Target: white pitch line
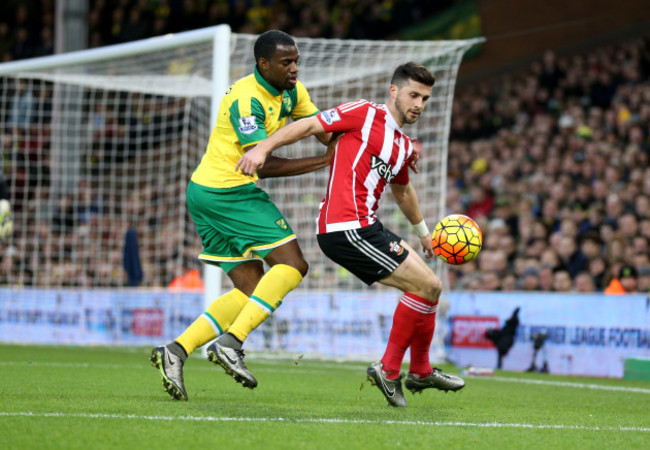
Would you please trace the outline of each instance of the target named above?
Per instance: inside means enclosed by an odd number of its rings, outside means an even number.
[[[620,391],[638,393],[650,394],[650,389],[619,386],[610,386],[606,385],[590,384],[566,381],[567,382],[530,379],[518,378],[498,377],[488,377],[494,381],[509,382],[515,382],[529,384],[533,384],[554,386],[589,389],[615,391]]]
[[[73,413],[52,412],[48,413],[20,412],[0,412],[0,417],[67,418],[98,419],[140,420],[151,421],[175,421],[180,420],[198,422],[271,422],[294,423],[343,424],[391,425],[445,427],[494,428],[548,429],[566,430],[597,431],[644,432],[650,432],[650,427],[594,427],[574,425],[538,424],[508,423],[488,422],[487,423],[422,421],[372,420],[360,420],[329,418],[307,418],[303,419],[285,418],[239,417],[191,416],[158,416],[127,414]]]

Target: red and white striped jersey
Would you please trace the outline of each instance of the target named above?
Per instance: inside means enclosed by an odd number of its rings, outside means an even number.
[[[376,212],[380,199],[388,183],[409,184],[408,162],[413,152],[413,144],[410,138],[404,134],[384,104],[377,104],[363,100],[341,104],[336,108],[321,112],[317,117],[327,132],[341,132],[345,133],[337,144],[330,166],[330,173],[326,195],[320,205],[320,211],[317,223],[317,234],[361,228],[372,224],[377,221]]]

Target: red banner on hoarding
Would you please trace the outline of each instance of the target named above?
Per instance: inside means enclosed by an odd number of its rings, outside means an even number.
[[[499,318],[495,316],[454,316],[452,319],[452,346],[460,347],[481,348],[494,348],[493,343],[485,337],[485,332],[489,329],[500,328]]]
[[[163,332],[164,317],[164,313],[162,309],[152,308],[145,309],[133,309],[133,334],[137,336],[161,336]]]

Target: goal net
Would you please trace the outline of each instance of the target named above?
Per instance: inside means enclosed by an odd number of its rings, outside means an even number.
[[[2,161],[13,210],[14,232],[9,238],[0,240],[0,297],[14,289],[7,297],[30,298],[17,309],[40,309],[46,296],[48,307],[57,310],[68,304],[72,312],[87,308],[80,336],[86,336],[95,311],[115,311],[122,323],[106,322],[99,329],[132,330],[121,334],[122,344],[173,338],[202,311],[181,311],[184,299],[163,307],[163,297],[141,297],[124,287],[162,288],[190,268],[202,268],[197,259],[202,247],[186,208],[185,191],[189,179],[205,150],[219,101],[229,84],[252,72],[254,35],[232,34],[226,25],[120,45],[0,65],[0,118]],[[385,341],[398,294],[375,284],[371,289],[323,256],[315,239],[315,221],[328,177],[327,169],[304,175],[259,181],[294,228],[311,271],[293,295],[306,297],[284,305],[248,342],[253,349],[304,351],[322,354],[376,355]],[[444,215],[447,148],[452,100],[458,68],[465,51],[482,40],[436,41],[364,41],[297,38],[300,55],[300,78],[321,111],[360,97],[378,103],[386,102],[392,69],[403,62],[416,61],[426,65],[437,77],[431,100],[418,122],[404,130],[422,143],[423,155],[419,164],[420,174],[411,177],[430,228]],[[378,211],[383,223],[416,247],[420,241],[387,192]],[[314,137],[277,151],[279,156],[294,157],[320,154],[326,150]],[[228,277],[208,277],[205,299],[231,287]],[[440,348],[446,322],[440,311],[436,348]],[[443,263],[431,260],[434,270],[445,280]],[[18,290],[23,286],[46,289],[41,294]],[[106,338],[79,337],[82,342],[104,342]],[[371,346],[361,349],[359,335]],[[54,298],[52,292],[76,293]],[[114,301],[111,292],[122,292]]]
[[[201,245],[186,210],[184,195],[188,180],[204,152],[211,129],[211,110],[215,87],[212,78],[220,69],[213,55],[229,56],[229,71],[225,76],[226,86],[254,70],[253,46],[255,35],[231,34],[228,48],[214,48],[216,27],[128,44],[0,65],[0,126],[3,131],[2,150],[4,172],[9,184],[15,231],[10,238],[2,241],[0,283],[11,286],[76,287],[166,286],[173,277],[196,264]],[[398,64],[412,60],[425,65],[437,76],[432,98],[419,121],[405,130],[420,140],[424,150],[420,165],[421,174],[411,177],[430,227],[443,215],[447,145],[452,99],[457,72],[463,53],[478,41],[360,41],[299,38],[300,78],[307,87],[315,104],[322,110],[359,97],[382,104],[386,100],[391,73]],[[321,255],[314,236],[318,204],[325,192],[327,169],[297,177],[264,180],[260,182],[292,224],[311,268],[301,289],[366,289],[364,285]],[[383,199],[379,214],[384,224],[416,245],[419,241],[390,198]],[[277,151],[279,156],[294,157],[324,152],[324,147],[314,138]]]

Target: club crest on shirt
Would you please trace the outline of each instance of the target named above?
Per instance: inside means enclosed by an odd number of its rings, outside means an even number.
[[[239,131],[243,134],[250,134],[256,131],[258,127],[255,116],[247,116],[239,118]]]
[[[290,112],[292,109],[292,102],[291,97],[287,96],[284,96],[282,100],[283,105],[283,109]]]
[[[275,221],[275,223],[276,225],[283,230],[287,230],[288,228],[288,226],[284,218],[282,218]]]
[[[323,121],[329,125],[333,123],[341,120],[341,118],[337,110],[335,109],[332,109],[321,112],[321,117]]]
[[[389,244],[389,250],[392,252],[396,253],[397,255],[401,255],[404,251],[404,249],[398,242],[394,241]]]

